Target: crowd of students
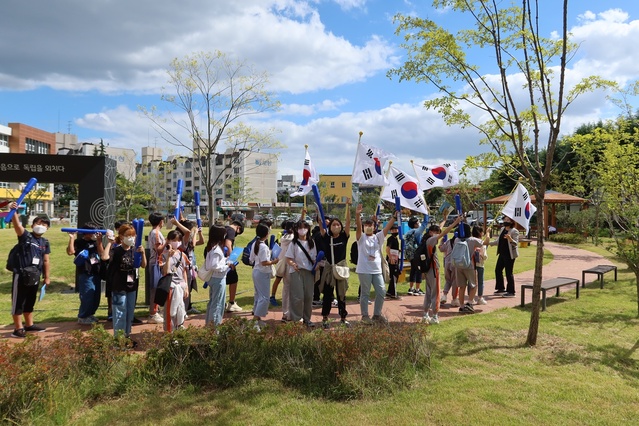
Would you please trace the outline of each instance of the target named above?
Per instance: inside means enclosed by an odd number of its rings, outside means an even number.
[[[497,245],[496,294],[514,298],[513,266],[518,254],[518,232],[511,219],[505,218],[502,229],[494,242],[478,228],[470,229],[461,215],[450,226],[430,225],[415,218],[408,220],[409,229],[400,245],[395,214],[381,229],[374,216],[362,221],[362,205],[356,207],[355,243],[357,256],[355,269],[360,287],[358,292],[362,324],[387,323],[382,311],[385,299],[398,299],[397,282],[401,258],[410,264],[408,296],[423,296],[423,321],[437,325],[439,309],[452,296],[451,305],[463,313],[474,313],[474,304],[486,304],[483,279],[487,245]],[[150,275],[150,302],[148,323],[163,324],[166,331],[182,328],[189,314],[200,313],[191,305],[191,292],[197,289],[197,270],[195,248],[206,243],[202,231],[192,221],[171,219],[174,229],[163,235],[165,217],[157,212],[148,216],[152,227],[147,240],[148,260],[143,245],[136,246],[136,228],[129,223],[119,222],[103,236],[94,223],[85,223],[81,234],[70,233],[66,254],[73,256],[76,267],[76,283],[80,301],[77,318],[80,325],[90,325],[98,322],[95,314],[100,304],[102,279],[106,282],[108,320],[113,322],[114,334],[130,337],[132,324],[143,323],[134,316],[139,284],[139,268],[146,268]],[[330,328],[330,311],[336,305],[342,326],[349,326],[346,298],[349,271],[346,259],[351,225],[349,201],[344,223],[337,217],[328,218],[312,228],[306,221],[285,221],[278,239],[279,255],[274,256],[269,239],[272,223],[264,218],[255,228],[256,237],[250,243],[249,262],[252,266],[254,297],[252,313],[256,329],[261,330],[270,305],[277,306],[276,291],[282,283],[282,322],[299,321],[313,328],[312,308],[321,301],[322,328]],[[27,332],[37,332],[45,330],[33,323],[33,308],[40,279],[46,284],[50,283],[49,244],[43,235],[50,225],[46,219],[35,218],[31,231],[25,230],[16,214],[12,220],[21,247],[19,268],[14,269],[12,292],[13,337],[24,338]],[[239,278],[236,269],[237,261],[229,258],[235,246],[235,238],[245,232],[242,222],[233,222],[226,226],[211,225],[204,251],[205,288],[210,289],[205,318],[206,324],[220,325],[225,313],[243,312],[235,300]],[[456,245],[465,249],[470,261],[461,263],[455,259]],[[35,283],[24,277],[26,266],[36,270]],[[369,299],[371,287],[375,290],[373,316],[369,316]],[[157,294],[166,291],[163,316],[159,307]],[[440,288],[440,271],[443,267],[444,288]],[[166,289],[157,287],[162,280],[169,284]],[[439,261],[438,250],[443,253],[443,266]],[[448,234],[455,229],[455,237],[448,239]],[[140,257],[139,265],[134,261],[136,254]],[[504,269],[507,283],[504,287]]]

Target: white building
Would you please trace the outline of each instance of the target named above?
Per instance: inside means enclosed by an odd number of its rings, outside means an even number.
[[[202,212],[210,217],[209,206],[235,205],[240,197],[240,204],[255,204],[272,206],[276,201],[277,171],[277,155],[268,153],[228,150],[223,154],[218,154],[212,163],[211,177],[220,176],[214,187],[215,199],[210,202],[203,177],[205,162],[204,158],[199,159],[183,156],[169,156],[165,161],[158,157],[162,154],[156,152],[151,148],[142,148],[143,163],[138,166],[138,173],[149,177],[148,184],[157,201],[155,208],[162,212],[170,212],[174,206],[178,180],[183,179],[183,193],[193,193],[199,190]],[[186,211],[191,211],[192,206]],[[214,218],[219,217],[215,213]]]
[[[57,155],[78,155],[93,156],[95,152],[100,151],[100,145],[92,143],[78,143],[77,135],[69,134],[63,134],[59,132],[55,134],[56,138]],[[134,180],[136,171],[136,153],[133,149],[125,148],[118,148],[105,145],[104,150],[106,156],[113,159],[117,162],[117,171],[129,180]]]

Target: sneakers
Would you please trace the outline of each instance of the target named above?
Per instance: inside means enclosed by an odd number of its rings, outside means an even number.
[[[402,300],[402,297],[398,295],[387,295],[388,298],[394,300]]]
[[[418,296],[425,295],[425,293],[420,289],[416,289],[413,294],[414,295]]]
[[[150,315],[148,321],[146,321],[150,324],[162,324],[164,323],[164,319],[162,317],[159,313],[154,313],[156,314]]]
[[[343,318],[340,322],[341,326],[348,328],[352,327],[351,326],[350,322]]]
[[[442,294],[440,298],[440,304],[442,304],[442,305],[447,303],[447,296],[446,294]]]
[[[337,299],[333,299],[332,304],[331,302],[332,307],[336,307],[338,306],[338,302]]]
[[[374,315],[371,320],[380,324],[384,324],[384,325],[388,324],[388,320],[382,315]]]
[[[277,301],[275,296],[274,295],[269,298],[271,306],[276,307],[278,307],[280,305]]]
[[[500,294],[505,293],[505,290],[495,290],[494,293],[495,295],[499,295]]]
[[[427,313],[423,315],[422,321],[425,323],[430,323],[431,319],[430,315]]]
[[[35,325],[28,326],[23,329],[27,332],[44,332],[46,329],[42,327],[40,327],[34,324]]]
[[[459,307],[460,305],[460,303],[458,299],[456,298],[452,300],[451,305],[451,306],[455,307]]]
[[[264,327],[266,327],[267,324],[263,321],[261,320],[257,320],[254,325],[254,329],[258,332],[261,332]]]
[[[502,296],[504,298],[514,298],[516,295],[513,293],[503,293]]]
[[[92,321],[91,317],[86,317],[88,318],[78,318],[77,322],[81,325],[91,325],[95,322],[93,321]]]
[[[459,312],[466,313],[473,313],[475,312],[474,309],[470,303],[466,303],[464,306],[459,308]]]
[[[322,328],[325,329],[329,329],[330,327],[330,321],[327,319],[322,321]]]
[[[18,338],[26,338],[26,332],[24,328],[19,328],[21,329],[16,329],[12,332],[11,337]]]
[[[194,315],[202,313],[197,309],[194,307],[190,307],[192,308],[187,311],[188,316],[189,315]]]
[[[487,301],[482,297],[481,297],[477,300],[477,304],[480,305],[486,305],[487,303]]]
[[[93,315],[92,315],[89,317],[93,323],[97,323],[100,321]]]
[[[430,324],[432,325],[436,325],[440,323],[438,317],[438,315],[434,315],[434,316],[430,318]]]
[[[312,302],[312,306],[317,307],[321,307],[323,303],[322,302],[321,300],[313,300]]]
[[[307,322],[305,322],[305,325],[309,328],[313,328],[317,325],[311,321]]]
[[[290,321],[287,317],[283,316],[281,319],[282,324],[283,323],[286,323]]]
[[[244,310],[235,302],[229,302],[226,311],[229,312],[241,312]]]
[[[407,295],[415,295],[415,289],[411,288],[410,287],[407,293]]]
[[[368,303],[368,305],[372,305],[373,303],[369,298]],[[360,303],[360,299],[358,296],[357,301],[359,303]]]
[[[370,317],[366,316],[362,316],[361,321],[362,324],[368,325],[372,325],[373,323]]]

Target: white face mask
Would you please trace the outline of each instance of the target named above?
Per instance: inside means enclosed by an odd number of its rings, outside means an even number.
[[[96,241],[97,239],[97,234],[93,234],[91,237],[92,242],[93,241]]]
[[[307,229],[305,228],[301,228],[303,229],[298,229],[298,234],[299,236],[303,236],[307,235]]]
[[[134,245],[135,243],[135,237],[133,236],[129,237],[127,237],[123,238],[123,243],[128,246],[130,247]]]
[[[40,235],[44,234],[47,230],[47,227],[42,225],[37,224],[39,225],[33,225],[33,232],[36,234]]]
[[[174,250],[178,249],[181,244],[181,242],[179,241],[174,241],[170,242],[171,249],[172,247]]]
[[[364,229],[365,234],[369,235],[373,234],[374,228],[373,226],[365,226]]]

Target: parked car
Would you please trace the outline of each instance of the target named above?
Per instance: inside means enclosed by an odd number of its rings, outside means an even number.
[[[467,221],[471,227],[474,226],[484,226],[484,215],[483,211],[469,211],[467,214]],[[491,226],[494,220],[493,216],[489,213],[487,213],[486,218],[486,225]]]
[[[282,226],[283,222],[289,220],[289,216],[286,214],[280,214],[275,218],[274,225],[280,227]]]
[[[192,222],[196,222],[197,217],[198,216],[194,213],[190,214],[187,214],[186,219]]]
[[[257,214],[256,216],[255,214],[251,220],[253,224],[253,225],[257,225],[263,218],[264,220],[264,216]]]
[[[244,223],[246,219],[245,215],[241,213],[233,213],[230,218],[231,222],[237,221],[241,223]]]
[[[449,226],[457,219],[458,215],[456,214],[450,214],[446,219],[444,226],[444,227],[448,227]]]

